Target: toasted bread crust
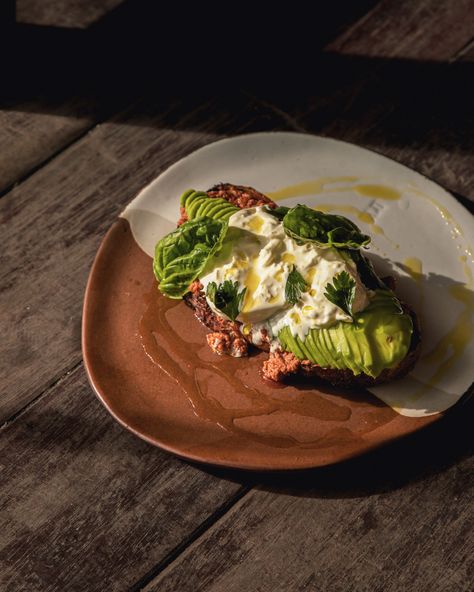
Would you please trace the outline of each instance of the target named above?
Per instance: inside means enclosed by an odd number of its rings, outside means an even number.
[[[348,388],[356,386],[368,387],[392,381],[408,374],[413,368],[420,355],[421,345],[421,335],[417,316],[407,305],[401,303],[404,311],[411,316],[413,324],[413,332],[409,352],[401,362],[393,368],[383,370],[381,374],[374,378],[363,373],[356,375],[349,369],[324,368],[308,360],[299,360],[293,353],[281,351],[271,352],[268,359],[263,363],[262,372],[263,377],[280,383],[297,374],[318,378],[334,385]],[[201,285],[198,280],[192,284],[190,292],[185,296],[185,301],[193,310],[197,318],[213,332],[208,337],[209,346],[217,353],[233,355],[239,357],[247,355],[251,337],[242,335],[240,331],[240,323],[229,321],[218,316],[210,309]],[[222,198],[241,208],[245,208],[265,205],[277,207],[271,199],[250,187],[221,183],[207,191],[209,196]],[[178,226],[187,220],[186,214],[182,208]],[[394,278],[384,278],[385,283],[394,289]],[[260,349],[268,350],[268,343],[263,343]]]
[[[270,207],[276,207],[276,203],[274,202],[268,197],[251,187],[246,186],[234,185],[227,183],[221,183],[214,186],[206,192],[209,197],[225,199],[234,205],[242,209],[245,208],[256,207],[266,205]]]

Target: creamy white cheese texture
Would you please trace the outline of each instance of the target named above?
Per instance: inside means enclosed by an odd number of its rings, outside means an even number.
[[[357,282],[352,311],[357,313],[369,304],[368,293],[358,277],[354,262],[346,260],[335,248],[320,248],[311,243],[299,244],[285,233],[282,223],[274,216],[268,213],[264,207],[241,209],[230,217],[228,235],[231,248],[224,248],[219,256],[212,261],[200,279],[205,291],[211,281],[218,285],[227,280],[238,283],[240,291],[246,289],[243,305],[237,320],[245,324],[242,330],[252,331],[252,338],[257,345],[263,328],[272,342],[282,328],[289,325],[292,334],[304,339],[310,328],[327,327],[339,321],[351,322],[351,318],[324,296],[326,285],[333,282],[334,276],[345,270]],[[285,288],[288,276],[294,266],[305,279],[308,287],[296,304],[292,306],[285,300]],[[208,300],[210,308],[219,315],[224,315]]]

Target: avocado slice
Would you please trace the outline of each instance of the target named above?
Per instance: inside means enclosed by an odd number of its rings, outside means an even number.
[[[330,352],[333,367],[340,369],[345,367],[342,361],[342,356],[338,347],[338,340],[334,334],[334,326],[327,328],[322,328],[320,331],[321,342],[325,344],[327,350],[329,354]]]
[[[203,208],[203,214],[209,217],[214,218],[217,213],[224,207],[228,205],[228,202],[219,198],[209,198]]]
[[[200,212],[201,207],[205,202],[208,198],[204,195],[193,194],[195,195],[189,197],[188,201],[186,202],[185,209],[189,219],[194,219],[202,216]]]
[[[189,189],[182,194],[180,198],[180,205],[181,207],[185,207],[188,199],[191,195],[196,193],[197,192],[193,189]]]
[[[313,356],[312,361],[323,367],[330,365],[326,356],[324,351],[319,346],[317,338],[315,334],[316,329],[313,329],[308,332],[305,342],[308,346],[308,349],[312,352]]]
[[[290,327],[284,327],[279,333],[278,338],[280,342],[284,344],[284,349],[293,353],[297,358],[302,359],[307,359],[306,355],[300,347],[298,343],[298,338],[292,335]]]
[[[227,204],[227,205],[221,208],[213,217],[215,219],[228,219],[234,212],[235,214],[236,208],[231,204]]]
[[[301,340],[299,336],[296,336],[295,338],[297,342],[298,346],[302,352],[304,357],[303,359],[307,359],[312,361],[316,363],[314,356],[307,339],[303,340]]]

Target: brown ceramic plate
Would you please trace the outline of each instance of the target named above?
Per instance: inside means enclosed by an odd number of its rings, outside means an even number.
[[[174,165],[137,196],[107,234],[96,257],[86,291],[83,320],[83,354],[90,381],[100,400],[118,421],[140,437],[182,457],[211,464],[251,469],[287,469],[315,467],[341,461],[420,429],[441,417],[443,412],[460,398],[471,382],[468,359],[472,354],[472,342],[465,338],[452,357],[447,343],[472,304],[469,278],[472,263],[458,254],[468,248],[463,237],[472,235],[473,225],[468,213],[440,187],[416,173],[377,154],[340,142],[301,134],[269,133],[244,136],[211,144]],[[398,275],[401,296],[416,307],[423,300],[422,321],[430,345],[414,376],[375,390],[340,391],[316,382],[303,381],[285,386],[267,384],[258,373],[265,354],[257,353],[246,360],[217,357],[206,347],[205,331],[182,301],[167,300],[158,293],[152,270],[153,246],[161,235],[171,230],[178,215],[178,196],[189,187],[204,189],[221,180],[253,186],[291,203],[326,204],[375,231],[373,253],[376,264],[386,265],[386,257],[395,263],[390,272]],[[436,318],[437,304],[452,296],[452,309],[445,319]],[[416,221],[421,214],[429,223],[429,230],[420,230]],[[451,239],[449,224],[458,229],[455,240]]]

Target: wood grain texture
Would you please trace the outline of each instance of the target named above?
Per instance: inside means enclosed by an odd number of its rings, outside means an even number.
[[[170,107],[159,106],[153,98],[120,117],[98,127],[0,200],[0,219],[4,227],[0,260],[0,319],[3,337],[0,347],[0,387],[2,393],[0,419],[6,419],[34,398],[81,359],[80,328],[82,301],[88,273],[101,237],[121,210],[140,189],[176,160],[197,148],[225,134],[287,127],[268,109],[263,109],[250,99],[236,95],[227,104],[221,100],[187,103],[177,101]]]
[[[88,130],[104,115],[96,101],[80,99],[64,99],[55,101],[34,99],[27,101],[16,101],[4,102],[0,109],[0,145],[9,148],[0,151],[0,193],[36,168]]]
[[[474,403],[471,398],[472,403],[426,432],[356,461],[305,474],[268,477],[263,484],[249,493],[146,588],[146,592],[201,592],[235,591],[282,592],[302,590],[317,590],[371,592],[443,592],[448,591],[471,592],[474,566],[474,519],[472,513],[472,496],[474,492],[474,469],[471,421]]]
[[[0,589],[46,592],[59,590],[99,592],[125,590],[190,536],[209,516],[246,491],[239,483],[213,476],[152,447],[121,428],[92,396],[81,364],[53,388],[34,406],[1,432],[0,455],[1,461],[0,502]]]
[[[456,56],[459,61],[474,62],[474,39],[472,39],[466,46],[462,48],[457,56]]]
[[[382,0],[373,10],[328,45],[328,50],[355,55],[378,57],[392,57],[423,60],[447,60],[474,37],[474,0],[456,0],[452,2],[439,2],[439,0],[400,0],[396,3],[392,0]]]
[[[92,2],[89,0],[49,0],[46,2],[38,2],[38,0],[16,0],[17,9],[16,13],[18,22],[44,26],[49,26],[75,28],[85,28],[93,23],[121,4],[125,0],[101,0]]]
[[[0,37],[4,53],[13,57],[5,61],[2,71],[2,96],[0,110],[0,194],[33,171],[86,132],[97,123],[127,106],[140,95],[143,82],[137,78],[128,84],[122,70],[119,79],[113,67],[112,54],[120,61],[114,46],[118,44],[117,38],[123,39],[123,29],[130,20],[132,10],[111,11],[120,4],[120,0],[101,0],[97,2],[85,2],[81,0],[57,0],[45,2],[34,0],[20,0],[17,4],[17,21],[8,26]],[[77,30],[102,16],[108,15],[90,31]],[[130,3],[140,15],[140,0]]]

